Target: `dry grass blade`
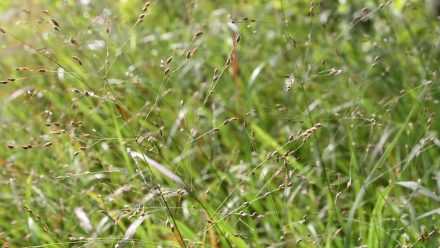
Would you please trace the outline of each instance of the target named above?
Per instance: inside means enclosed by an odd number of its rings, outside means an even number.
[[[83,209],[84,208],[79,207],[74,209],[74,212],[76,216],[79,221],[81,227],[84,231],[89,232],[93,230],[93,227],[90,220],[87,215]]]
[[[115,104],[117,110],[121,116],[125,121],[128,121],[130,119],[130,115],[128,111],[121,105],[117,104]]]
[[[138,228],[148,216],[149,215],[142,215],[136,219],[128,228],[125,233],[123,239],[118,242],[115,246],[115,248],[122,248],[126,246],[128,242],[132,239],[136,232]]]
[[[440,217],[440,208],[435,209],[433,210],[420,215],[420,216],[417,217],[417,220],[423,219],[424,218],[429,217],[433,215],[439,215]]]
[[[436,201],[440,202],[440,197],[438,196],[433,192],[426,188],[422,186],[418,183],[413,181],[403,181],[395,183],[403,187],[407,188],[411,190],[416,194],[418,194],[426,196]]]
[[[147,163],[161,173],[161,174],[170,179],[176,183],[182,185],[184,184],[182,179],[170,170],[165,166],[150,158],[146,155],[145,154],[127,149],[128,154],[137,162],[139,160],[143,161]]]

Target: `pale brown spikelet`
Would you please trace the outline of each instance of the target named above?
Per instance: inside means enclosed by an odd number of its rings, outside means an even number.
[[[139,15],[135,24],[136,25],[142,22],[144,19],[146,15],[147,14],[143,13]]]
[[[151,4],[150,1],[146,1],[144,5],[143,6],[142,11],[145,12],[147,11]]]
[[[227,119],[223,122],[223,125],[226,125],[236,120],[238,120],[238,118],[236,117],[232,117]]]
[[[43,147],[50,147],[52,144],[52,142],[45,142],[47,143],[43,144]]]
[[[77,57],[76,56],[72,56],[72,59],[77,63],[82,66],[83,64],[81,60]]]
[[[32,144],[26,144],[28,145],[23,145],[22,148],[26,150],[31,149],[33,148]]]
[[[81,94],[81,91],[78,89],[72,89],[72,92],[77,94]]]
[[[52,19],[54,18],[50,19],[52,24],[57,27],[60,27],[59,23],[54,19]]]
[[[63,129],[56,129],[54,130],[53,130],[49,133],[52,134],[56,134],[54,135],[62,134],[66,131]]]
[[[24,71],[32,71],[32,69],[28,67],[17,67],[16,70],[17,71],[21,72]]]
[[[322,127],[322,125],[321,123],[317,123],[312,127],[307,129],[298,135],[296,136],[290,136],[289,139],[291,140],[295,140],[302,139],[300,140],[305,141],[307,140]]]
[[[166,63],[168,65],[172,62],[173,58],[172,56],[171,56],[167,58]]]
[[[296,81],[296,79],[294,75],[292,74],[290,74],[285,80],[284,84],[284,88],[286,92],[289,92],[291,90],[294,85]]]
[[[59,23],[55,19],[51,18],[50,21],[52,23],[54,30],[59,31],[60,31],[61,27]]]
[[[6,80],[0,81],[1,84],[6,84],[11,83],[16,81],[16,79],[14,78],[9,78]]]
[[[236,40],[237,45],[240,41],[241,39],[241,36],[237,33],[236,38],[235,37]]]
[[[71,44],[76,45],[74,46],[79,46],[79,44],[74,38],[70,38],[70,40],[69,40]]]
[[[193,37],[193,40],[195,40],[201,37],[204,33],[203,31],[199,31],[195,33]]]
[[[192,49],[191,49],[190,53],[190,57],[193,57],[194,55],[197,51],[197,47],[196,47]]]
[[[214,82],[218,80],[220,75],[219,76],[219,72],[218,68],[215,68],[213,76],[212,81],[214,81]]]

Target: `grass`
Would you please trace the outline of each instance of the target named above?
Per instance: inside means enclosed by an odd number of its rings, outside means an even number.
[[[369,247],[439,247],[440,171],[439,105],[440,31],[438,20],[427,14],[422,1],[295,1],[291,0],[249,1],[140,1],[22,1],[0,3],[0,164],[0,243],[5,247]]]

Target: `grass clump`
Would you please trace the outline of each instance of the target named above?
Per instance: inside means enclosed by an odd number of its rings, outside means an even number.
[[[0,55],[0,241],[4,247],[373,247],[439,247],[440,160],[439,151],[439,23],[426,13],[424,3],[409,1],[215,1],[39,1],[1,2]]]

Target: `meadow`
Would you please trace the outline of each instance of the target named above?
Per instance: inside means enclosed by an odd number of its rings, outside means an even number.
[[[102,0],[1,0],[0,5],[0,243],[1,247],[212,247],[345,247],[440,247],[440,136],[440,20],[427,12],[423,1],[383,0],[316,1],[312,0]]]

